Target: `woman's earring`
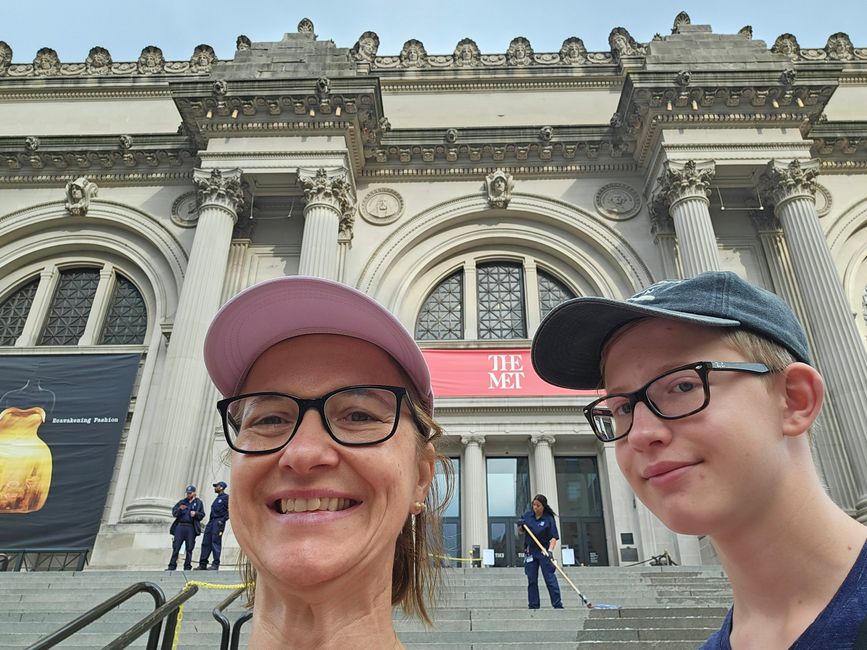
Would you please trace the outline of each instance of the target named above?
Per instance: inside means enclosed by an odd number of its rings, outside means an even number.
[[[425,512],[426,508],[426,504],[422,502],[418,501],[417,500],[414,504],[414,505],[416,512],[412,513],[415,515],[419,515],[424,512]]]

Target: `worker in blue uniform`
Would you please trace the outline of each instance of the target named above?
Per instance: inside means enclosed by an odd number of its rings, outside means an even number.
[[[220,565],[223,533],[229,516],[229,495],[224,491],[228,486],[223,480],[213,484],[214,490],[217,496],[211,506],[208,522],[204,530],[199,563],[195,570],[218,570]],[[212,563],[208,567],[208,558],[213,553]]]
[[[553,608],[563,608],[558,580],[552,558],[552,553],[559,538],[559,534],[555,520],[555,514],[548,504],[547,498],[539,493],[533,499],[531,509],[524,513],[519,523],[525,536],[525,560],[524,569],[528,579],[528,609],[537,609],[541,606],[538,585],[538,573],[541,568]],[[527,526],[546,550],[542,550],[526,532],[522,526]]]
[[[185,550],[184,569],[189,571],[192,567],[192,560],[195,543],[195,537],[201,533],[201,523],[205,515],[203,502],[196,495],[196,485],[188,485],[186,489],[186,496],[175,504],[172,510],[172,515],[176,518],[169,529],[173,539],[172,555],[167,570],[171,571],[176,570],[178,557],[182,544]]]

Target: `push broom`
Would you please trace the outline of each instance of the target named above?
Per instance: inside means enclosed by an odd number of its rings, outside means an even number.
[[[618,608],[617,606],[607,605],[599,605],[595,606],[590,602],[586,598],[564,571],[553,558],[548,555],[550,560],[554,566],[577,594],[585,606],[589,608]],[[542,552],[547,555],[548,551],[530,529],[522,521],[521,526],[532,539]]]

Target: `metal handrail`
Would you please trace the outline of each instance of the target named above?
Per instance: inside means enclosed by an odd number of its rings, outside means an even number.
[[[242,594],[245,592],[245,587],[241,587],[235,590],[212,610],[212,615],[222,628],[220,650],[228,650],[231,631],[231,625],[228,619],[222,612]]]
[[[168,601],[103,648],[102,650],[119,650],[128,646],[149,629],[159,629],[163,619],[166,619],[166,625],[160,650],[171,650],[178,621],[179,608],[198,591],[199,587],[194,584],[190,584]],[[146,650],[156,650],[156,646],[150,647],[150,640]]]
[[[150,582],[140,582],[132,585],[81,615],[63,627],[32,645],[26,650],[43,650],[53,647],[93,622],[138,593],[147,592],[154,598],[156,611],[166,603],[165,595],[158,585]],[[148,641],[147,650],[156,650],[159,639],[161,623],[161,618],[159,624],[152,628]]]
[[[236,620],[235,625],[232,631],[230,650],[238,650],[239,646],[240,632],[243,625],[253,617],[253,611],[248,611]]]

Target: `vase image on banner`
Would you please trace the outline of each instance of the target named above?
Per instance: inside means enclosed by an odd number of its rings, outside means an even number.
[[[50,489],[53,465],[50,447],[38,436],[38,429],[54,409],[55,393],[41,386],[39,381],[28,381],[22,388],[5,393],[0,399],[0,513],[28,513],[40,510],[46,502]]]

